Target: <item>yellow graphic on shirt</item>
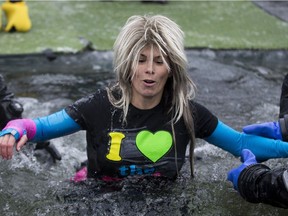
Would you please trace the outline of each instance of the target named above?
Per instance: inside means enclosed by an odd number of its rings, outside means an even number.
[[[109,135],[111,138],[111,143],[109,152],[106,156],[107,159],[114,161],[121,161],[122,157],[121,159],[120,152],[120,148],[122,140],[125,136],[123,133],[119,132],[110,132]]]

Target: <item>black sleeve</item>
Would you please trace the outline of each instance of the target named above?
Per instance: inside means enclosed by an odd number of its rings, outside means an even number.
[[[214,115],[205,107],[196,102],[192,102],[191,105],[191,106],[193,110],[193,114],[195,133],[195,137],[198,138],[204,138],[210,136],[213,132],[217,126],[218,122],[218,120],[216,116]]]
[[[284,208],[288,208],[288,171],[284,168],[280,168],[271,170],[270,168],[265,165],[261,164],[255,164],[245,168],[240,174],[238,180],[238,186],[240,195],[247,201],[253,203],[262,203],[269,204],[273,206]]]
[[[97,90],[95,93],[84,97],[78,100],[72,104],[66,107],[65,110],[70,117],[85,130],[89,130],[89,128],[94,128],[95,124],[99,124],[96,122],[106,122],[106,119],[109,119],[109,113],[111,116],[110,109],[110,105],[107,94],[105,90]]]

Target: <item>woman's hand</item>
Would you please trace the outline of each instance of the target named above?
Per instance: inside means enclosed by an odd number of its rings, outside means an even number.
[[[4,129],[0,132],[0,155],[5,159],[11,159],[13,155],[13,151],[15,143],[17,142],[16,146],[16,150],[19,151],[24,144],[29,140],[27,139],[31,140],[34,136],[36,132],[36,126],[33,120],[29,119],[16,119],[8,122]]]
[[[14,144],[15,146],[16,141],[15,137],[11,134],[5,134],[5,135],[0,137],[0,155],[1,155],[3,159],[7,159],[7,160],[12,158],[13,154]],[[28,135],[24,134],[17,143],[16,146],[16,150],[19,151],[22,147],[28,140],[27,136]]]

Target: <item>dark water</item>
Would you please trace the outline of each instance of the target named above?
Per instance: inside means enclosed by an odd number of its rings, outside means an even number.
[[[286,215],[288,211],[266,205],[247,203],[234,191],[230,183],[226,181],[226,174],[228,170],[240,164],[239,160],[228,153],[201,140],[197,140],[196,155],[195,178],[191,180],[189,170],[189,163],[184,164],[181,175],[175,182],[152,178],[139,179],[129,178],[123,182],[106,184],[102,182],[88,181],[76,184],[69,181],[75,170],[86,157],[85,148],[85,135],[82,131],[75,134],[53,140],[52,142],[62,154],[62,160],[54,163],[48,155],[41,151],[35,151],[32,144],[28,145],[10,161],[0,160],[0,203],[1,215],[42,215],[165,215]],[[279,109],[279,100],[281,83],[284,76],[288,72],[287,63],[288,51],[270,51],[265,52],[239,51],[187,50],[191,75],[198,87],[196,99],[216,114],[222,121],[238,130],[244,125],[251,123],[276,120]],[[32,117],[46,115],[62,108],[76,99],[99,88],[105,87],[113,78],[110,52],[90,52],[86,53],[60,55],[51,53],[24,56],[0,56],[0,72],[8,82],[8,86],[16,95],[25,107],[24,117]],[[265,162],[274,167],[288,165],[288,159],[276,159]]]

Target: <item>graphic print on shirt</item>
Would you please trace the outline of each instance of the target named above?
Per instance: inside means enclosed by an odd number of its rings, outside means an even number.
[[[158,161],[161,158],[168,152],[172,145],[172,137],[170,133],[166,131],[159,131],[153,134],[152,132],[145,130],[147,131],[141,131],[136,137],[136,145],[140,152],[154,163]]]
[[[121,145],[123,137],[124,139],[125,137],[125,135],[121,132],[110,132],[109,135],[111,139],[110,145],[110,149],[108,154],[106,156],[107,159],[114,161],[121,161],[120,150]]]
[[[141,130],[138,132],[126,131],[126,133],[119,131],[115,132],[115,131],[109,133],[110,141],[110,146],[108,154],[107,153],[106,158],[112,161],[133,160],[137,160],[144,156],[154,163],[156,162],[168,153],[172,146],[173,142],[172,136],[170,132],[162,130],[157,132],[153,133],[147,130]]]

